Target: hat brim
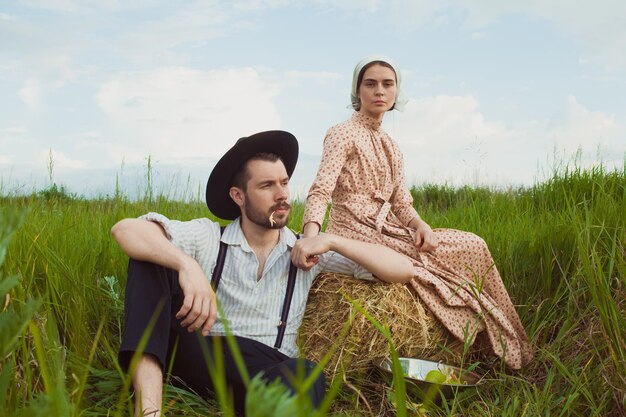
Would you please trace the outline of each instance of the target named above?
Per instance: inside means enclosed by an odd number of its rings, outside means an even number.
[[[227,220],[233,220],[240,216],[240,210],[229,194],[234,176],[243,164],[256,154],[261,153],[272,153],[278,155],[285,166],[287,173],[290,178],[297,163],[299,148],[297,140],[294,135],[285,131],[274,130],[259,133],[239,139],[236,143],[216,164],[207,182],[206,193],[206,202],[209,209],[216,217]]]

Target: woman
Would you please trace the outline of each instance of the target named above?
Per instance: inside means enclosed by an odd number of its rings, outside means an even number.
[[[487,343],[493,353],[504,359],[507,366],[517,370],[530,361],[532,357],[525,332],[495,266],[486,244],[481,238],[471,233],[449,229],[432,230],[414,209],[412,197],[405,183],[403,157],[396,143],[381,127],[385,112],[394,109],[402,110],[407,101],[400,88],[401,79],[399,69],[389,58],[382,56],[369,56],[358,63],[354,70],[351,97],[354,113],[350,119],[330,128],[325,138],[322,159],[314,182],[307,197],[303,221],[304,237],[314,236],[321,230],[328,202],[333,200],[326,231],[349,238],[384,244],[408,256],[413,260],[415,276],[411,284],[422,300],[443,325],[458,339],[473,342],[477,335]],[[311,264],[297,265],[306,268]]]

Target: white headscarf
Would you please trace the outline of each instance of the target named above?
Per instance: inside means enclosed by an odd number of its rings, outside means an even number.
[[[356,66],[354,70],[353,77],[351,95],[351,101],[353,109],[358,111],[361,106],[361,102],[357,95],[358,81],[359,74],[364,67],[374,61],[381,61],[390,65],[394,70],[396,77],[396,94],[395,103],[393,108],[400,111],[403,111],[405,106],[408,101],[401,89],[401,75],[398,67],[390,58],[383,55],[369,55],[362,59]]]

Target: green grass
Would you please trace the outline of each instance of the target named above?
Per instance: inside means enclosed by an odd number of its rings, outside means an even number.
[[[424,186],[412,189],[418,211],[433,227],[447,227],[475,232],[486,240],[536,351],[535,361],[519,372],[490,371],[490,382],[470,396],[460,396],[428,411],[431,416],[618,416],[626,414],[626,170],[608,172],[600,167],[587,170],[568,166],[555,173],[550,180],[532,187],[501,191],[474,187]],[[67,193],[62,187],[54,186],[28,196],[0,196],[0,368],[0,408],[3,416],[69,416],[128,415],[132,405],[127,380],[115,363],[121,335],[126,258],[110,237],[110,227],[120,219],[154,211],[182,220],[208,216],[204,202],[180,202],[170,199],[167,192],[152,191],[136,202],[116,191],[114,197],[88,200]],[[168,385],[164,401],[169,415],[222,415],[218,402]],[[376,415],[381,407],[359,407],[355,391],[334,385],[331,390],[330,411],[322,415]],[[254,397],[276,412],[293,413],[294,406],[279,388],[253,385]],[[385,407],[389,415],[419,415],[418,409],[405,401],[401,385]],[[298,230],[303,206],[295,201],[291,227]]]

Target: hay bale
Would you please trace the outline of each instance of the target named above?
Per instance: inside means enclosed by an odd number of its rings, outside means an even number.
[[[407,285],[365,281],[342,275],[330,273],[326,273],[318,276],[312,286],[299,336],[301,351],[305,357],[319,362],[332,348],[336,349],[325,369],[328,382],[332,381],[342,370],[349,379],[364,375],[373,368],[372,360],[387,355],[389,351],[387,339],[347,298],[354,300],[370,315],[380,323],[389,327],[394,345],[400,356],[419,357],[452,362],[451,353],[442,349],[442,345],[449,345],[446,332],[439,325],[430,312],[426,310],[414,290]]]

